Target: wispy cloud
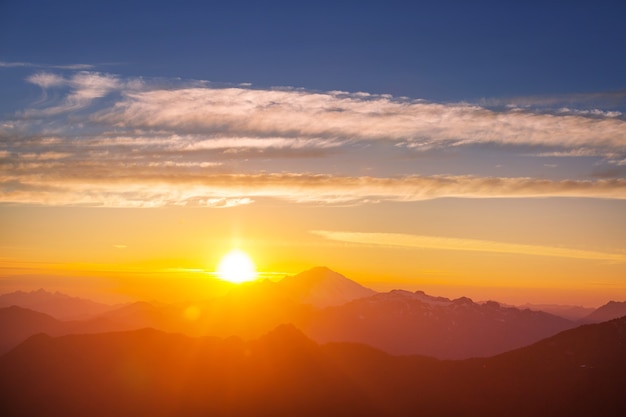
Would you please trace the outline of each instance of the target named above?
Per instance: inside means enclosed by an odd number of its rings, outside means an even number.
[[[626,90],[614,91],[594,92],[554,95],[542,95],[502,98],[496,98],[484,99],[480,101],[480,105],[491,106],[506,106],[510,108],[536,108],[536,107],[557,109],[562,108],[566,109],[571,107],[574,112],[577,112],[576,108],[582,105],[586,107],[593,106],[608,107],[610,108],[622,105],[626,103]],[[587,114],[593,114],[602,115],[608,112],[595,109],[586,109],[581,111]]]
[[[372,233],[318,230],[311,232],[331,240],[366,245],[400,247],[415,249],[436,250],[471,251],[536,256],[541,256],[620,262],[626,262],[626,254],[620,253],[609,253],[548,246],[515,244],[491,241],[415,235],[392,233]]]
[[[256,198],[274,198],[292,202],[324,204],[342,204],[387,201],[418,201],[443,197],[476,198],[567,197],[626,198],[626,180],[560,181],[535,180],[527,178],[435,177],[376,178],[370,177],[338,177],[329,175],[299,174],[223,174],[198,171],[194,172],[185,166],[128,166],[124,164],[96,164],[92,166],[68,167],[59,161],[49,162],[23,162],[11,170],[0,171],[0,201],[13,203],[67,205],[139,206],[146,207],[170,205],[228,206],[251,203]]]
[[[78,70],[89,70],[95,68],[95,66],[90,64],[77,64],[61,65],[39,64],[27,62],[10,62],[0,61],[0,68],[16,68],[20,67],[29,68],[40,68],[55,69]]]
[[[347,94],[339,92],[317,93],[295,90],[257,90],[238,88],[186,88],[178,90],[158,90],[130,93],[112,107],[93,115],[92,120],[126,128],[159,129],[189,132],[222,132],[237,135],[340,138],[344,140],[377,140],[396,141],[415,147],[456,146],[485,143],[572,148],[588,147],[602,153],[616,148],[622,151],[626,143],[626,122],[612,115],[598,118],[579,114],[547,114],[516,110],[497,112],[472,104],[441,104],[418,101],[395,100],[387,96]]]
[[[37,115],[42,115],[49,116],[82,109],[91,104],[94,100],[104,97],[110,93],[128,86],[121,82],[118,77],[112,75],[81,71],[68,78],[56,74],[45,72],[35,74],[27,78],[29,82],[39,86],[45,90],[57,87],[68,87],[69,91],[61,103],[44,109],[33,109],[25,111],[24,114],[28,116]]]
[[[606,163],[626,160],[626,121],[612,113],[534,112],[530,109],[492,110],[484,106],[461,103],[444,104],[363,93],[317,92],[294,89],[254,89],[247,86],[215,87],[203,81],[148,80],[87,71],[59,74],[47,71],[33,73],[26,80],[59,99],[40,102],[0,123],[0,202],[28,204],[77,204],[102,206],[160,206],[169,204],[219,206],[246,205],[261,197],[300,202],[343,204],[384,201],[416,201],[442,197],[485,198],[580,197],[626,199],[626,179],[550,179],[534,177],[531,173],[514,177],[495,175],[423,175],[416,164],[414,170],[394,171],[399,153],[412,154],[430,149],[454,149],[460,152],[470,146],[492,147],[523,155],[578,158],[602,155]],[[369,167],[385,167],[386,174],[367,175]],[[305,168],[294,161],[305,157],[315,160]],[[368,156],[367,167],[354,153]]]
[[[146,81],[142,79],[122,79],[115,75],[81,71],[69,77],[47,72],[33,74],[27,80],[45,89],[65,87],[68,91],[62,102],[42,109],[26,109],[24,115],[36,114],[52,116],[83,108],[116,90],[121,98],[85,116],[81,123],[120,130],[178,134],[195,134],[226,137],[281,138],[287,140],[331,139],[336,142],[379,141],[415,149],[459,147],[475,144],[487,144],[542,147],[566,152],[575,149],[599,155],[618,152],[623,154],[626,146],[626,123],[617,112],[559,108],[553,114],[517,108],[497,112],[482,106],[462,103],[442,104],[419,100],[397,99],[387,95],[338,92],[315,92],[293,89],[256,89],[240,87],[216,88],[205,82],[170,83]]]

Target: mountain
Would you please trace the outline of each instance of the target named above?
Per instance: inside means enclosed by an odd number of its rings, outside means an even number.
[[[23,326],[18,337],[0,337],[1,348],[6,351],[28,336],[40,332],[55,335],[131,330],[149,327],[163,331],[181,333],[191,336],[237,336],[247,340],[257,338],[282,324],[294,324],[317,342],[352,342],[365,343],[393,354],[421,354],[443,359],[455,359],[490,356],[527,345],[573,326],[572,322],[546,313],[501,306],[496,302],[476,303],[467,298],[452,300],[442,297],[434,297],[419,291],[413,293],[399,290],[386,293],[376,293],[327,268],[318,267],[275,283],[267,280],[235,286],[228,295],[200,302],[177,304],[137,302],[112,309],[86,320],[58,323],[52,327]],[[39,291],[32,296],[49,297],[50,293]],[[352,301],[337,305],[333,305],[347,299]],[[324,304],[323,297],[327,297],[329,301]],[[314,305],[330,305],[324,308]]]
[[[53,335],[58,335],[63,333],[64,324],[58,320],[46,314],[15,306],[0,308],[0,354],[5,353],[25,340],[32,335],[39,333],[47,333]]]
[[[66,416],[203,416],[346,416],[501,416],[521,417],[544,415],[618,417],[626,414],[626,354],[626,318],[569,330],[528,347],[489,358],[445,361],[419,356],[393,356],[364,345],[339,343],[318,346],[290,324],[281,326],[264,336],[248,343],[236,338],[194,338],[147,329],[128,332],[65,336],[54,338],[44,335],[33,336],[17,348],[0,358],[0,389],[2,414],[7,417],[31,415]]]
[[[582,319],[592,313],[595,309],[593,308],[580,306],[570,305],[539,304],[532,304],[528,303],[517,307],[521,309],[528,309],[542,311],[574,321]]]
[[[588,323],[597,323],[610,320],[621,317],[626,316],[626,301],[621,302],[611,301],[606,304],[600,307],[584,318],[582,320],[583,322]]]
[[[195,329],[197,334],[220,336],[236,336],[246,339],[257,338],[282,324],[297,324],[301,325],[308,322],[315,309],[312,305],[301,303],[287,295],[278,284],[268,281],[239,286],[226,296],[213,299],[203,303],[199,303],[193,306],[200,312],[197,319],[189,323]]]
[[[182,318],[182,312],[174,306],[162,303],[141,301],[128,304],[112,310],[98,316],[100,318],[109,320],[117,323],[125,329],[135,329],[149,327],[166,331],[169,330],[173,331],[179,330],[177,324]]]
[[[135,329],[140,326],[129,324],[100,317],[81,321],[65,321],[59,320],[49,315],[17,306],[0,308],[0,354],[6,353],[25,340],[30,336],[41,333],[53,336],[58,336],[72,334],[83,334],[107,332],[118,330],[126,330]]]
[[[329,307],[317,313],[304,329],[307,334],[319,342],[351,342],[364,343],[393,354],[419,354],[445,359],[458,359],[489,356],[525,346],[574,326],[571,321],[542,312],[506,307],[492,301],[478,304],[465,297],[453,300],[429,296],[420,291],[413,293],[401,290],[395,290],[388,293],[382,293],[334,307]]]
[[[59,292],[49,292],[43,289],[29,292],[19,291],[0,295],[0,307],[6,307],[14,305],[19,306],[47,314],[61,320],[78,319],[94,316],[105,312],[112,309],[112,306],[77,297],[73,297]]]
[[[238,339],[193,338],[146,329],[129,332],[92,335],[76,335],[53,338],[43,335],[34,336],[22,345],[0,359],[0,386],[3,398],[4,416],[25,415],[176,416],[244,416],[337,415],[337,406],[346,406],[360,415],[371,416],[369,400],[359,397],[358,381],[351,381],[335,371],[318,346],[292,327],[281,326],[269,334],[248,344]]]
[[[287,276],[277,283],[279,287],[285,291],[290,297],[302,303],[306,303],[311,304],[317,307],[323,307],[340,305],[353,300],[374,295],[376,292],[357,283],[336,272],[324,267],[316,267],[293,276]]]

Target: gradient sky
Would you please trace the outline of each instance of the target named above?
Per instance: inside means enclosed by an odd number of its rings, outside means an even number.
[[[92,296],[177,299],[210,294],[221,286],[210,275],[222,255],[235,246],[250,252],[263,276],[278,277],[322,264],[375,289],[421,289],[435,295],[504,301],[596,305],[626,298],[626,55],[622,51],[626,36],[624,2],[436,2],[253,2],[159,1],[57,2],[4,0],[0,8],[0,292],[41,287]]]

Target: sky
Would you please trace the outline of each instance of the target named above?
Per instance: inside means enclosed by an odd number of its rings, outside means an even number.
[[[430,294],[517,303],[530,302],[594,306],[626,298],[626,54],[621,52],[626,36],[626,5],[617,1],[581,2],[403,2],[159,1],[59,2],[2,0],[0,8],[0,292],[41,287],[94,298],[178,299],[209,296],[224,289],[213,273],[223,254],[236,247],[251,255],[262,277],[272,279],[324,265],[376,290],[424,290]]]

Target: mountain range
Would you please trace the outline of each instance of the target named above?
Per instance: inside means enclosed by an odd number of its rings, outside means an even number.
[[[0,295],[0,308],[16,305],[47,314],[61,320],[68,320],[83,319],[94,316],[115,308],[115,306],[99,303],[90,300],[77,297],[73,297],[59,292],[49,292],[43,289],[28,292],[20,291]]]
[[[626,317],[598,324],[586,325],[560,333],[530,346],[487,358],[449,361],[419,356],[394,356],[364,345],[345,343],[317,344],[291,325],[282,325],[260,338],[246,342],[238,338],[191,337],[148,329],[121,332],[55,337],[41,334],[33,336],[0,358],[0,376],[1,408],[3,416],[45,415],[50,416],[301,416],[490,416],[622,416],[626,414]]]
[[[476,303],[465,297],[453,300],[440,297],[432,297],[420,292],[396,290],[349,302],[340,306],[324,309],[317,314],[306,329],[307,334],[321,342],[339,341],[364,343],[393,354],[419,354],[445,359],[458,359],[482,356],[490,356],[530,344],[574,326],[571,321],[547,313],[502,306],[496,302]]]
[[[226,296],[198,302],[173,304],[139,302],[118,306],[107,306],[57,293],[51,293],[41,290],[29,293],[19,292],[0,296],[1,300],[16,300],[22,307],[0,308],[0,354],[8,351],[33,334],[44,333],[54,336],[149,328],[195,336],[238,337],[248,340],[258,338],[282,324],[293,324],[318,343],[335,342],[363,343],[393,354],[411,355],[418,354],[444,359],[460,359],[491,356],[522,347],[586,322],[604,321],[626,314],[622,308],[626,303],[611,302],[581,321],[570,320],[544,312],[505,306],[493,301],[478,303],[464,297],[452,300],[444,297],[433,297],[420,291],[412,292],[396,290],[385,293],[377,293],[327,268],[318,267],[276,282],[266,280],[237,286]],[[41,310],[59,312],[64,302],[70,305],[65,311],[72,311],[72,317],[86,317],[80,320],[61,320],[41,314]],[[23,309],[41,307],[45,307],[36,312]]]

